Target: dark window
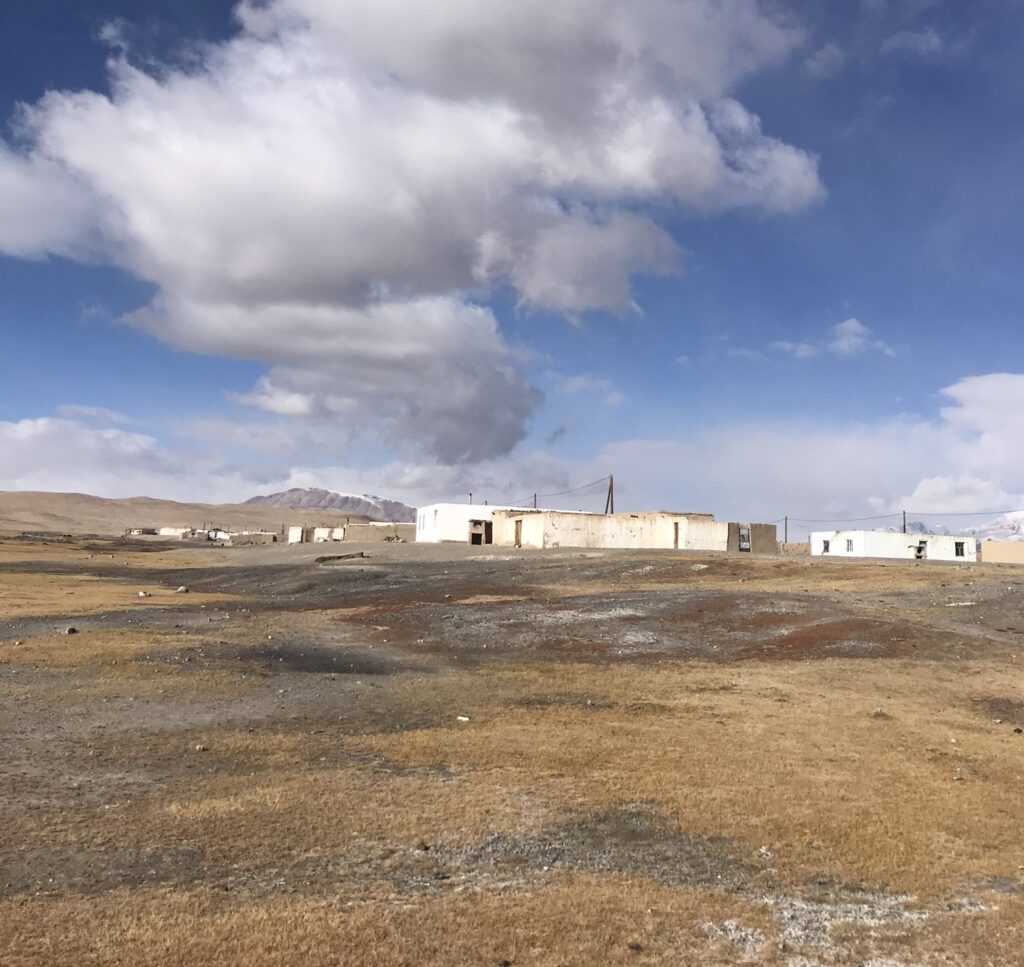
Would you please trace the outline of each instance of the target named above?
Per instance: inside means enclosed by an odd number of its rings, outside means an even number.
[[[847,553],[852,553],[854,548],[854,543],[852,539],[846,539],[846,549]]]
[[[965,542],[955,542],[955,557],[965,557]]]
[[[823,544],[822,551],[823,554],[828,554],[830,550],[830,540],[823,540]]]

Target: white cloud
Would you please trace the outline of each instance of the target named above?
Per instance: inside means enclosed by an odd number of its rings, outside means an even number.
[[[229,501],[295,486],[321,486],[341,491],[379,493],[414,504],[458,498],[469,491],[494,503],[518,500],[534,492],[557,492],[614,472],[620,507],[632,510],[663,508],[707,510],[732,519],[775,519],[779,517],[842,518],[894,513],[961,513],[1024,507],[1024,455],[1017,416],[1024,404],[1024,374],[991,374],[962,379],[941,391],[949,402],[934,419],[903,417],[866,422],[748,421],[693,425],[677,438],[619,440],[605,445],[589,458],[565,459],[540,451],[440,467],[430,461],[392,461],[363,469],[326,462],[346,459],[345,441],[332,440],[330,423],[307,426],[309,436],[296,442],[289,421],[234,425],[225,421],[189,427],[187,440],[164,444],[149,435],[59,417],[0,424],[0,489],[72,490],[107,496],[151,495],[203,501]],[[264,452],[264,469],[256,471],[250,458],[241,470],[223,454],[241,446]],[[599,509],[600,499],[582,494],[551,502],[558,507]],[[324,458],[324,466],[304,466],[300,455],[315,451]],[[578,392],[601,391],[605,388],[577,382]],[[551,434],[555,442],[568,430],[564,424]]]
[[[942,38],[933,28],[929,27],[922,31],[901,30],[885,39],[880,48],[883,54],[915,56],[925,58],[939,56],[945,51],[945,44]]]
[[[782,341],[774,341],[768,344],[768,350],[790,355],[797,359],[806,359],[815,357],[819,355],[821,351],[820,347],[804,342]]]
[[[827,351],[841,357],[850,357],[860,355],[870,351],[878,352],[891,357],[896,355],[895,350],[885,342],[873,338],[872,331],[856,318],[850,318],[831,327],[831,338],[827,346]]]
[[[848,60],[846,52],[836,42],[829,42],[818,49],[807,58],[804,66],[807,73],[814,77],[825,79],[835,76],[843,70]]]
[[[614,407],[624,404],[626,397],[609,379],[594,377],[587,374],[578,374],[562,378],[559,387],[561,393],[568,396],[573,396],[586,393],[595,393],[603,395],[606,405]]]
[[[758,119],[730,96],[743,79],[784,59],[803,40],[799,29],[773,18],[757,0],[489,0],[458,0],[438,6],[402,0],[270,0],[241,4],[236,38],[196,50],[186,66],[132,67],[121,31],[112,37],[111,93],[51,93],[20,113],[18,150],[0,145],[0,209],[17,214],[0,222],[0,251],[27,258],[55,254],[113,263],[158,287],[155,304],[128,320],[186,351],[240,356],[272,367],[244,402],[300,420],[328,415],[348,432],[384,433],[394,446],[447,461],[486,459],[517,444],[538,401],[492,315],[478,305],[495,286],[511,286],[522,305],[574,315],[591,309],[630,310],[632,275],[675,271],[680,251],[656,220],[667,209],[796,211],[823,195],[814,156],[763,133]]]

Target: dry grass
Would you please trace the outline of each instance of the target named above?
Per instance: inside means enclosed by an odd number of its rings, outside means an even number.
[[[255,680],[219,666],[185,670],[144,657],[201,642],[201,637],[145,629],[36,637],[1,651],[0,686],[9,734],[0,778],[0,847],[9,861],[25,853],[55,867],[115,870],[70,890],[57,884],[48,896],[23,887],[0,900],[0,963],[92,965],[492,964],[799,964],[770,896],[801,896],[811,877],[911,894],[928,914],[921,922],[837,926],[834,949],[803,951],[812,963],[997,964],[1024,963],[1024,895],[992,892],[993,878],[1024,882],[1024,841],[1019,833],[1024,743],[1009,720],[1024,698],[1024,659],[1009,644],[902,659],[628,665],[502,663],[429,675],[396,674],[365,683],[322,675]],[[555,827],[636,803],[686,837],[723,838],[750,878],[742,893],[665,885],[656,878],[574,866],[471,869],[460,881],[459,861],[495,834],[541,841]],[[135,584],[18,573],[0,575],[0,617],[166,604],[161,598],[137,599]],[[830,594],[888,592],[1007,579],[974,570],[868,567],[821,572]],[[232,648],[294,632],[299,639],[368,613],[359,607],[248,617],[215,633]],[[742,589],[801,591],[809,578],[803,562],[750,562]],[[131,882],[117,858],[184,855],[167,880]],[[683,565],[690,587],[739,589],[725,558],[702,573]],[[727,921],[753,939],[746,947],[707,928]],[[461,604],[501,603],[501,595],[461,597]],[[559,585],[556,593],[593,593],[596,587]],[[982,901],[974,913],[955,907],[963,897]],[[434,866],[455,871],[451,880],[432,880]],[[176,606],[204,601],[193,594],[172,597]]]

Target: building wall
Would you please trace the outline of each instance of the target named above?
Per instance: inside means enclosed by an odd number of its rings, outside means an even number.
[[[989,563],[1024,564],[1024,541],[982,541],[981,546],[981,561]]]
[[[258,545],[262,545],[274,543],[278,541],[278,534],[271,532],[234,533],[231,537],[231,544],[239,546]]]
[[[926,544],[924,559],[967,562],[977,560],[976,543],[973,538],[941,535],[892,533],[883,531],[834,531],[812,533],[810,537],[810,551],[813,556],[904,559],[913,560],[917,558],[917,548],[922,542]],[[956,552],[957,543],[962,545],[963,554],[959,557]],[[826,555],[824,549],[825,540],[829,542],[829,549]]]
[[[749,546],[747,550],[751,553],[776,555],[779,553],[776,526],[771,524],[751,524],[729,523],[728,550],[732,552],[741,552],[741,528],[747,528],[749,533]]]
[[[516,510],[518,508],[494,507],[486,505],[454,504],[435,504],[420,508],[417,512],[415,538],[417,542],[435,543],[446,542],[469,543],[470,520],[492,522],[495,511]]]
[[[528,511],[501,511],[494,514],[494,543],[503,546],[515,546],[516,523],[521,521],[521,547],[537,549],[565,547],[586,548],[681,549],[726,551],[728,539],[728,523],[715,521],[709,516],[686,516],[661,512],[607,515],[552,511]]]
[[[370,523],[368,524],[351,524],[345,529],[344,540],[348,542],[369,543],[382,543],[388,538],[398,538],[408,541],[416,540],[416,525],[401,523]]]

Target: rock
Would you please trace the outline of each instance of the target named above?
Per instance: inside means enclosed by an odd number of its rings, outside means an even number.
[[[175,593],[181,594],[185,593],[189,593],[190,589],[184,585],[177,588]]]
[[[1015,729],[1013,730],[1015,734],[1020,734],[1024,733],[1024,728],[1018,726],[1018,727],[1013,728]]]
[[[66,630],[66,635],[73,635],[78,633],[77,627],[69,626]]]
[[[643,951],[643,946],[639,942],[633,941],[629,941],[626,946],[629,950],[633,952],[638,953]]]
[[[138,597],[141,598],[146,598],[152,596],[147,592],[143,591],[139,591],[138,593]]]
[[[470,721],[469,717],[460,715],[456,717],[459,722],[468,722]]]
[[[195,752],[203,752],[208,751],[208,747],[202,744],[195,745]]]
[[[697,572],[709,569],[710,566],[705,564],[693,564],[690,569],[692,571]]]

